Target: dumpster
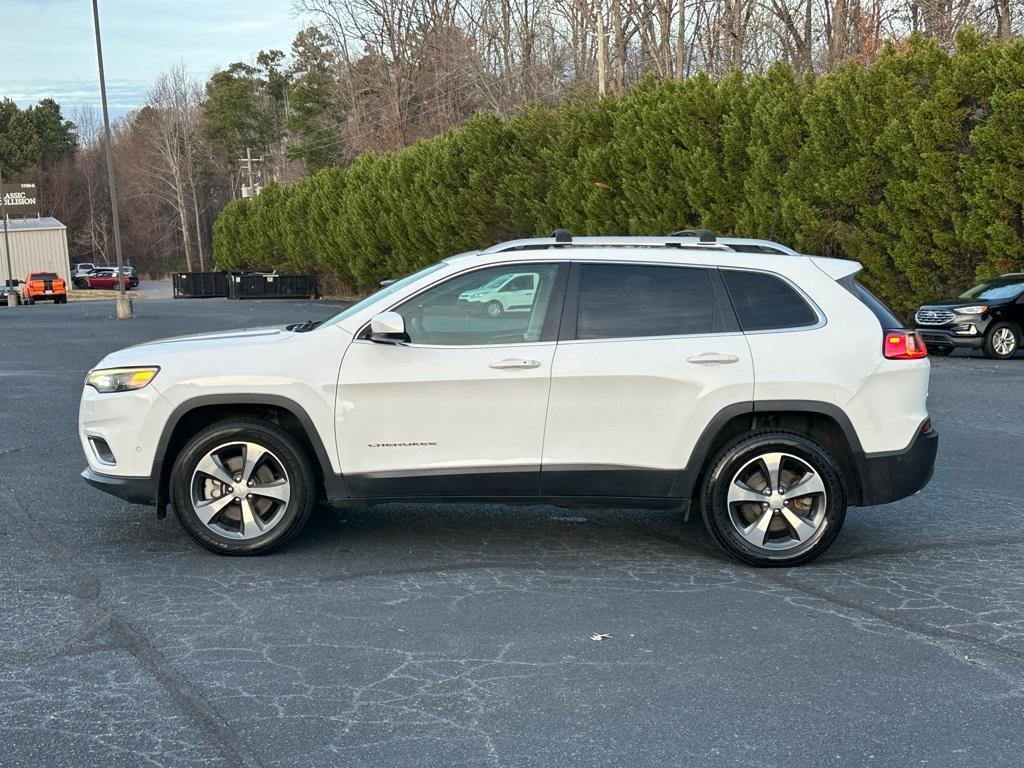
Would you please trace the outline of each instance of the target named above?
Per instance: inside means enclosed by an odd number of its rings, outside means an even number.
[[[251,273],[249,274],[232,274],[228,281],[228,299],[313,299],[318,298],[316,275]]]
[[[228,273],[222,272],[179,272],[172,275],[173,293],[173,298],[203,298],[228,297]]]

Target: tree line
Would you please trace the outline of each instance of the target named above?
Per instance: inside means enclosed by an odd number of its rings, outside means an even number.
[[[730,78],[753,82],[781,64],[799,86],[850,62],[868,68],[883,55],[887,41],[902,47],[913,34],[930,38],[940,50],[951,51],[958,32],[970,26],[987,39],[1010,41],[1024,30],[1023,0],[515,0],[292,0],[302,25],[287,51],[263,50],[198,81],[183,64],[160,76],[143,105],[116,122],[113,139],[125,253],[139,269],[153,273],[210,267],[213,225],[222,208],[250,184],[288,186],[321,170],[356,167],[365,153],[386,153],[456,130],[479,114],[525,124],[547,110],[566,122],[559,104],[571,110],[604,94],[615,104],[628,100],[631,89],[650,90],[652,82],[668,82],[667,92],[698,76],[722,89]],[[62,116],[58,105],[48,100],[25,110],[6,100],[0,106],[0,163],[6,176],[39,182],[43,207],[68,225],[73,260],[109,261],[112,237],[103,143],[95,111]],[[239,161],[248,154],[255,158],[251,170]]]
[[[903,313],[925,300],[965,287],[978,278],[1024,267],[1024,41],[987,41],[976,32],[960,32],[952,54],[933,38],[912,37],[905,46],[888,46],[870,66],[851,61],[816,79],[799,75],[789,64],[775,63],[763,74],[734,73],[720,80],[703,73],[684,79],[646,79],[621,96],[572,98],[555,107],[531,106],[507,120],[493,113],[477,114],[459,129],[397,151],[364,154],[347,167],[325,168],[288,186],[271,185],[256,199],[228,204],[215,223],[214,255],[218,267],[317,271],[362,291],[452,254],[518,236],[544,234],[561,225],[585,234],[665,233],[696,224],[723,233],[776,239],[805,252],[856,259],[865,265],[864,282]]]

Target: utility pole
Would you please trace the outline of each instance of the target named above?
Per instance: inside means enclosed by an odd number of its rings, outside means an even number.
[[[251,148],[246,147],[246,158],[240,158],[238,162],[242,165],[242,170],[246,175],[247,184],[243,184],[242,193],[242,199],[254,197],[258,194],[260,190],[257,186],[254,179],[253,163],[260,163],[260,179],[262,182],[264,158],[261,156],[254,159],[251,153]]]
[[[13,292],[14,284],[14,279],[12,265],[12,261],[5,202],[5,196],[2,189],[3,185],[3,176],[2,167],[0,167],[0,216],[3,220],[3,230],[8,278],[8,290],[6,300],[8,307],[12,307],[17,305],[17,299]]]
[[[124,281],[123,258],[119,228],[118,203],[114,166],[111,134],[106,91],[98,8],[98,0],[92,0],[93,15],[103,119],[105,136],[108,174],[112,213],[112,223],[118,271],[118,293],[116,314],[118,319],[130,319],[133,313],[131,301],[126,296]]]
[[[604,97],[606,93],[606,35],[604,27],[604,23],[602,3],[598,2],[596,5],[596,25],[597,43],[598,91],[599,97]]]

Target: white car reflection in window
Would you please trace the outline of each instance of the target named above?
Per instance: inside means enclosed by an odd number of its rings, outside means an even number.
[[[497,317],[506,312],[527,311],[533,306],[539,278],[538,273],[530,272],[528,273],[508,273],[495,278],[476,289],[460,293],[459,300],[479,305],[488,316]]]

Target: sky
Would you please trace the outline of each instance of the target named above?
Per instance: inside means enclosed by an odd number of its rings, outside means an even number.
[[[204,81],[213,71],[236,61],[252,61],[259,50],[273,48],[289,51],[290,41],[301,24],[293,14],[290,0],[99,0],[100,17],[109,106],[113,118],[142,105],[150,87],[161,72],[183,62],[192,74]],[[71,117],[77,108],[94,108],[98,114],[100,104],[91,0],[0,0],[0,98],[11,98],[24,108],[47,96],[59,102],[65,117]]]

